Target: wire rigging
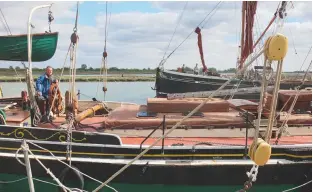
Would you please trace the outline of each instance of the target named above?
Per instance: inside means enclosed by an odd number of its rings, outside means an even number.
[[[194,31],[193,29],[184,40],[169,54],[165,59],[160,62],[159,66],[163,66],[164,64],[177,49],[194,33]],[[207,18],[209,16],[213,13],[213,12],[218,6],[222,1],[219,1],[217,4],[205,17],[197,26],[196,28],[200,26]],[[202,28],[204,27],[203,25]]]
[[[6,20],[1,8],[0,7],[0,11],[4,20],[5,24],[5,26],[7,29],[10,35],[12,35],[10,28]]]
[[[162,58],[163,61],[165,57],[171,43],[173,38],[180,23],[186,8],[188,3],[188,0],[185,4],[183,9],[178,20],[175,28],[170,40],[165,52]]]

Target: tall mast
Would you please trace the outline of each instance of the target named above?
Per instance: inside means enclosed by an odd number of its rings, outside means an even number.
[[[242,27],[241,46],[241,54],[238,68],[239,70],[242,69],[243,65],[243,64],[248,56],[253,52],[253,33],[254,15],[256,14],[257,2],[255,1],[243,1],[242,6]]]
[[[243,48],[244,42],[244,38],[245,22],[245,5],[246,5],[244,1],[242,3],[242,20],[241,18],[242,22],[241,37],[241,41],[240,50],[244,49]],[[242,51],[240,51],[240,55],[239,62],[238,66],[237,66],[239,70],[242,68],[242,64],[241,60],[242,56]]]
[[[252,53],[254,49],[263,37],[270,27],[274,22],[276,19],[278,15],[281,20],[284,16],[284,10],[285,12],[287,2],[286,1],[282,1],[281,5],[279,8],[280,3],[274,15],[270,21],[268,25],[260,36],[254,44],[253,43],[253,36],[252,32],[254,20],[254,16],[256,13],[257,2],[251,1],[245,2],[247,1],[243,1],[242,4],[242,26],[241,35],[240,58],[238,62],[238,70],[242,69],[243,64],[248,56]]]

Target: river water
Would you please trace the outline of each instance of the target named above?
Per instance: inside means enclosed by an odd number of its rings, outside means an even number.
[[[105,97],[105,101],[111,101],[128,102],[141,104],[145,104],[148,98],[155,97],[155,91],[152,90],[151,87],[154,87],[154,82],[108,82],[107,85],[108,90]],[[76,82],[76,90],[80,90],[81,94],[80,99],[83,100],[89,100],[94,97],[98,100],[104,100],[104,95],[102,89],[103,84],[96,82]],[[26,84],[19,82],[4,82],[0,84],[3,91],[4,97],[13,97],[21,95],[21,91],[26,90]],[[65,91],[69,89],[69,82],[61,82],[60,84],[62,95],[64,95]]]

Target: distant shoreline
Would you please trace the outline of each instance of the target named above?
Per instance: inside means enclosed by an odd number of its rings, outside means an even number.
[[[148,81],[152,82],[155,81],[155,77],[153,76],[130,76],[126,75],[124,76],[118,75],[120,76],[108,76],[107,78],[107,82],[150,82]],[[100,82],[103,82],[103,77],[101,76],[96,76],[92,75],[94,76],[80,76],[76,77],[76,82],[98,82],[100,78]],[[19,81],[25,82],[25,77],[19,77],[21,78],[14,76],[4,76],[0,77],[0,82],[21,82]],[[64,76],[61,78],[61,82],[67,82],[71,79],[70,76]],[[37,77],[36,78],[35,76],[34,81],[36,81]]]
[[[143,73],[112,73],[107,75],[107,82],[154,82],[155,80],[155,74]],[[103,77],[98,74],[94,73],[78,73],[76,76],[76,82],[99,82],[97,81],[103,82]],[[25,82],[25,73],[19,73],[19,75],[14,74],[10,73],[6,73],[2,71],[0,71],[0,82],[21,82],[19,81]],[[60,73],[54,73],[55,77],[62,80],[60,81],[63,82],[68,82],[71,78],[71,76],[67,73],[63,73],[63,75],[60,79],[59,74]],[[293,79],[296,77],[297,73],[288,73],[284,72],[283,74],[284,78],[282,79]],[[33,74],[35,82],[37,78],[43,74],[36,72],[34,73]],[[226,75],[230,77],[235,74],[231,73],[224,73],[224,75]],[[299,75],[301,79],[302,78],[301,73],[297,75]]]

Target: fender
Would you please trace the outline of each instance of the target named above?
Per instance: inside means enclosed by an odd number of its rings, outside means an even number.
[[[66,186],[69,187],[66,185],[66,181],[73,181],[74,177],[75,179],[75,180],[79,182],[79,186],[75,187],[74,188],[82,190],[84,189],[84,178],[82,174],[80,173],[76,167],[73,166],[71,167],[75,169],[71,169],[70,167],[66,167],[61,173],[59,177],[60,182]],[[60,186],[59,189],[60,192],[64,190],[61,187]]]

